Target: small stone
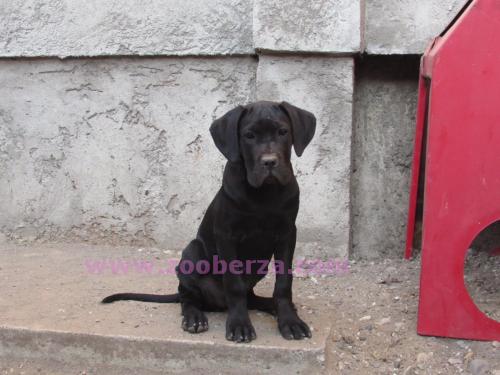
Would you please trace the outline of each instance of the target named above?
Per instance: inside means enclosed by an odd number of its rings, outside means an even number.
[[[470,351],[468,351],[464,357],[464,360],[466,364],[470,363],[473,360],[474,356],[474,352]]]
[[[363,317],[358,320],[360,321],[366,321],[371,320],[371,316],[367,315],[369,316],[363,316]]]
[[[395,330],[396,332],[400,332],[405,326],[406,325],[402,322],[397,322],[395,325]]]
[[[366,330],[370,332],[373,330],[373,325],[371,324],[365,324],[367,325],[362,325],[364,326],[360,327],[360,330]]]
[[[380,284],[387,284],[387,285],[396,283],[400,283],[401,281],[398,275],[398,269],[395,267],[390,266],[383,271],[381,277],[376,281]]]
[[[392,348],[398,345],[402,342],[402,338],[400,337],[399,337],[393,333],[391,336],[391,338],[389,346],[390,347]]]
[[[494,341],[493,343],[492,341],[492,346],[496,348],[500,348],[500,342],[496,341]]]
[[[367,340],[367,336],[365,331],[363,330],[361,330],[357,332],[357,334],[358,340],[362,341],[366,341]]]
[[[455,366],[458,365],[462,364],[462,360],[458,358],[449,358],[448,361],[448,363]]]
[[[419,368],[423,368],[425,364],[427,364],[434,354],[433,352],[425,353],[422,352],[417,355],[417,365]]]
[[[346,344],[351,345],[355,342],[354,338],[348,335],[342,335],[342,339]]]
[[[466,343],[464,341],[460,340],[456,342],[457,345],[463,349],[468,349],[468,347]]]
[[[397,358],[394,362],[394,364],[393,364],[395,369],[397,369],[401,368],[402,360],[401,358]]]
[[[389,317],[385,317],[387,318],[383,318],[376,324],[380,325],[384,325],[387,324],[391,322],[391,318]]]
[[[485,375],[489,372],[490,366],[488,362],[482,359],[475,359],[470,362],[469,366],[469,370],[472,375]]]

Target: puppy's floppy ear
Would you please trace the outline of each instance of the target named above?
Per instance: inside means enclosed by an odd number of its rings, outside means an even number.
[[[288,116],[291,122],[293,139],[293,143],[296,155],[300,157],[303,153],[305,149],[312,139],[314,135],[316,126],[316,118],[312,113],[294,106],[286,102],[282,102],[280,106]]]
[[[239,122],[245,110],[244,106],[238,106],[228,112],[223,116],[213,122],[210,128],[210,132],[215,144],[219,150],[229,161],[234,162],[238,161],[240,157],[238,132],[239,126]]]

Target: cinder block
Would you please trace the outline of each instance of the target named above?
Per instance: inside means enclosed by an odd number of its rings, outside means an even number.
[[[347,257],[349,245],[350,195],[351,147],[352,125],[353,77],[353,58],[311,57],[260,56],[257,78],[257,98],[263,100],[288,101],[297,106],[313,112],[317,118],[317,131],[312,143],[301,158],[294,157],[293,163],[301,189],[301,205],[297,224],[301,255],[317,256],[335,258]]]
[[[255,0],[254,11],[254,42],[255,48],[270,51],[313,52],[344,53],[359,52],[361,32],[360,30],[361,8],[359,0],[328,0],[324,1],[280,0]]]
[[[373,54],[422,54],[432,39],[440,34],[465,4],[468,0],[421,0],[417,1],[411,0],[366,0],[366,6],[365,26],[366,52]]]
[[[0,56],[6,57],[73,56],[140,55],[217,55],[253,53],[252,38],[252,2],[244,0],[128,0],[112,1],[90,0],[58,0],[48,1],[26,0],[10,0],[0,2]]]
[[[414,57],[394,57],[382,56],[365,58],[358,66],[356,70],[357,81],[355,90],[353,159],[354,165],[352,179],[352,255],[358,258],[376,259],[387,258],[402,258],[405,242],[410,180],[416,115],[419,59]]]
[[[80,240],[98,243],[156,244],[173,249],[183,248],[195,235],[199,221],[211,200],[220,187],[224,160],[215,147],[209,133],[211,121],[236,105],[253,100],[257,64],[253,58],[200,58],[136,59],[118,59],[64,60],[0,60],[0,231],[10,237],[32,240]]]

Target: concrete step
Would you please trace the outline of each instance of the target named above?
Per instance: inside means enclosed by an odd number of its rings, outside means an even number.
[[[313,329],[313,339],[301,341],[286,341],[280,335],[274,318],[264,313],[250,312],[258,338],[250,344],[237,344],[226,341],[224,335],[226,313],[208,313],[210,328],[207,333],[192,335],[181,330],[180,306],[176,304],[150,304],[135,302],[120,302],[110,305],[101,305],[99,300],[111,293],[129,291],[166,294],[176,292],[177,278],[170,272],[169,259],[178,259],[179,253],[153,248],[109,247],[77,244],[47,245],[25,247],[3,244],[0,248],[0,370],[14,369],[20,373],[83,374],[158,374],[162,373],[183,374],[198,372],[206,374],[299,374],[324,372],[331,318],[327,307],[314,300],[298,295],[295,301],[301,316]],[[262,295],[271,295],[274,277],[265,278],[256,291]],[[299,288],[303,280],[295,279],[295,288]]]

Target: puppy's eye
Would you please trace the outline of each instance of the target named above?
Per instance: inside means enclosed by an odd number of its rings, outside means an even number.
[[[283,128],[281,129],[279,129],[278,133],[280,136],[284,136],[288,134],[288,130]]]
[[[246,134],[245,132],[245,137],[248,139],[253,139],[255,138],[255,134],[251,132],[247,132]]]

